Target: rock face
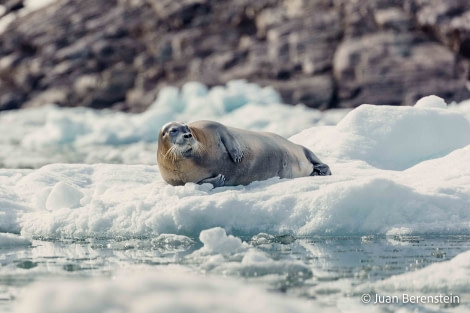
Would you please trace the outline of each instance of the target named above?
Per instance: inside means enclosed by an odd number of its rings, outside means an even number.
[[[316,108],[352,107],[365,103],[400,105],[411,104],[423,95],[436,94],[450,102],[470,98],[468,87],[470,60],[470,2],[466,0],[314,0],[105,0],[57,0],[46,7],[15,19],[0,36],[0,109],[14,109],[54,102],[63,106],[86,106],[96,108],[109,108],[137,112],[145,110],[164,85],[180,85],[192,79],[210,85],[222,84],[232,79],[241,78],[264,85],[271,85],[280,91],[285,102],[295,104],[301,102]],[[22,10],[21,0],[3,1],[3,16]]]

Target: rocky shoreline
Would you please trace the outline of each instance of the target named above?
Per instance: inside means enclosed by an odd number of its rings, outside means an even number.
[[[470,63],[470,3],[466,0],[439,1],[435,0],[378,0],[374,1],[326,0],[256,0],[119,0],[91,1],[57,0],[43,8],[17,18],[0,34],[0,110],[15,109],[53,103],[63,106],[83,106],[95,108],[107,108],[140,113],[151,104],[162,87],[168,85],[180,86],[186,81],[198,81],[211,86],[225,83],[233,79],[242,79],[276,88],[281,93],[284,102],[293,104],[302,103],[315,108],[353,107],[365,103],[396,105],[410,105],[424,95],[435,94],[449,102],[470,99],[468,84]],[[4,16],[22,8],[23,0],[2,1]]]

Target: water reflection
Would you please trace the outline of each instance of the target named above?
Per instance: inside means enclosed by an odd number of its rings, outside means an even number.
[[[338,300],[338,294],[345,297],[351,288],[366,282],[372,282],[409,271],[414,271],[433,263],[447,260],[462,252],[470,249],[470,242],[468,236],[382,237],[330,237],[282,238],[263,234],[250,238],[243,238],[252,245],[248,252],[233,256],[220,256],[203,259],[192,254],[202,246],[197,241],[183,236],[170,237],[105,240],[94,239],[45,241],[35,239],[31,247],[0,249],[0,311],[9,312],[12,301],[23,287],[34,281],[49,280],[61,280],[73,277],[82,277],[111,276],[120,269],[129,268],[141,264],[164,266],[171,264],[181,264],[200,272],[211,272],[216,275],[233,276],[262,285],[267,289],[291,293],[297,296],[321,301],[325,305],[330,305]],[[264,262],[255,264],[244,264],[243,260],[250,253]]]

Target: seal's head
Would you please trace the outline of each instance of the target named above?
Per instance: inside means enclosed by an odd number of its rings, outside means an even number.
[[[200,154],[202,146],[188,126],[182,123],[176,122],[170,122],[163,126],[160,131],[158,141],[159,149],[162,157],[168,160],[176,161],[181,158],[189,158],[196,154]]]

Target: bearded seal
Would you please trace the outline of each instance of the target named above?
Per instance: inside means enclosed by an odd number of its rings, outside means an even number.
[[[177,122],[171,122],[164,125],[160,130],[158,139],[157,160],[163,180],[172,185],[183,185],[189,181],[197,184],[210,183],[215,187],[242,185],[247,185],[251,182],[265,180],[277,176],[281,178],[292,178],[308,176],[331,175],[329,166],[325,164],[311,151],[303,146],[295,144],[275,133],[251,131],[226,126],[217,122],[204,120],[185,124]]]

